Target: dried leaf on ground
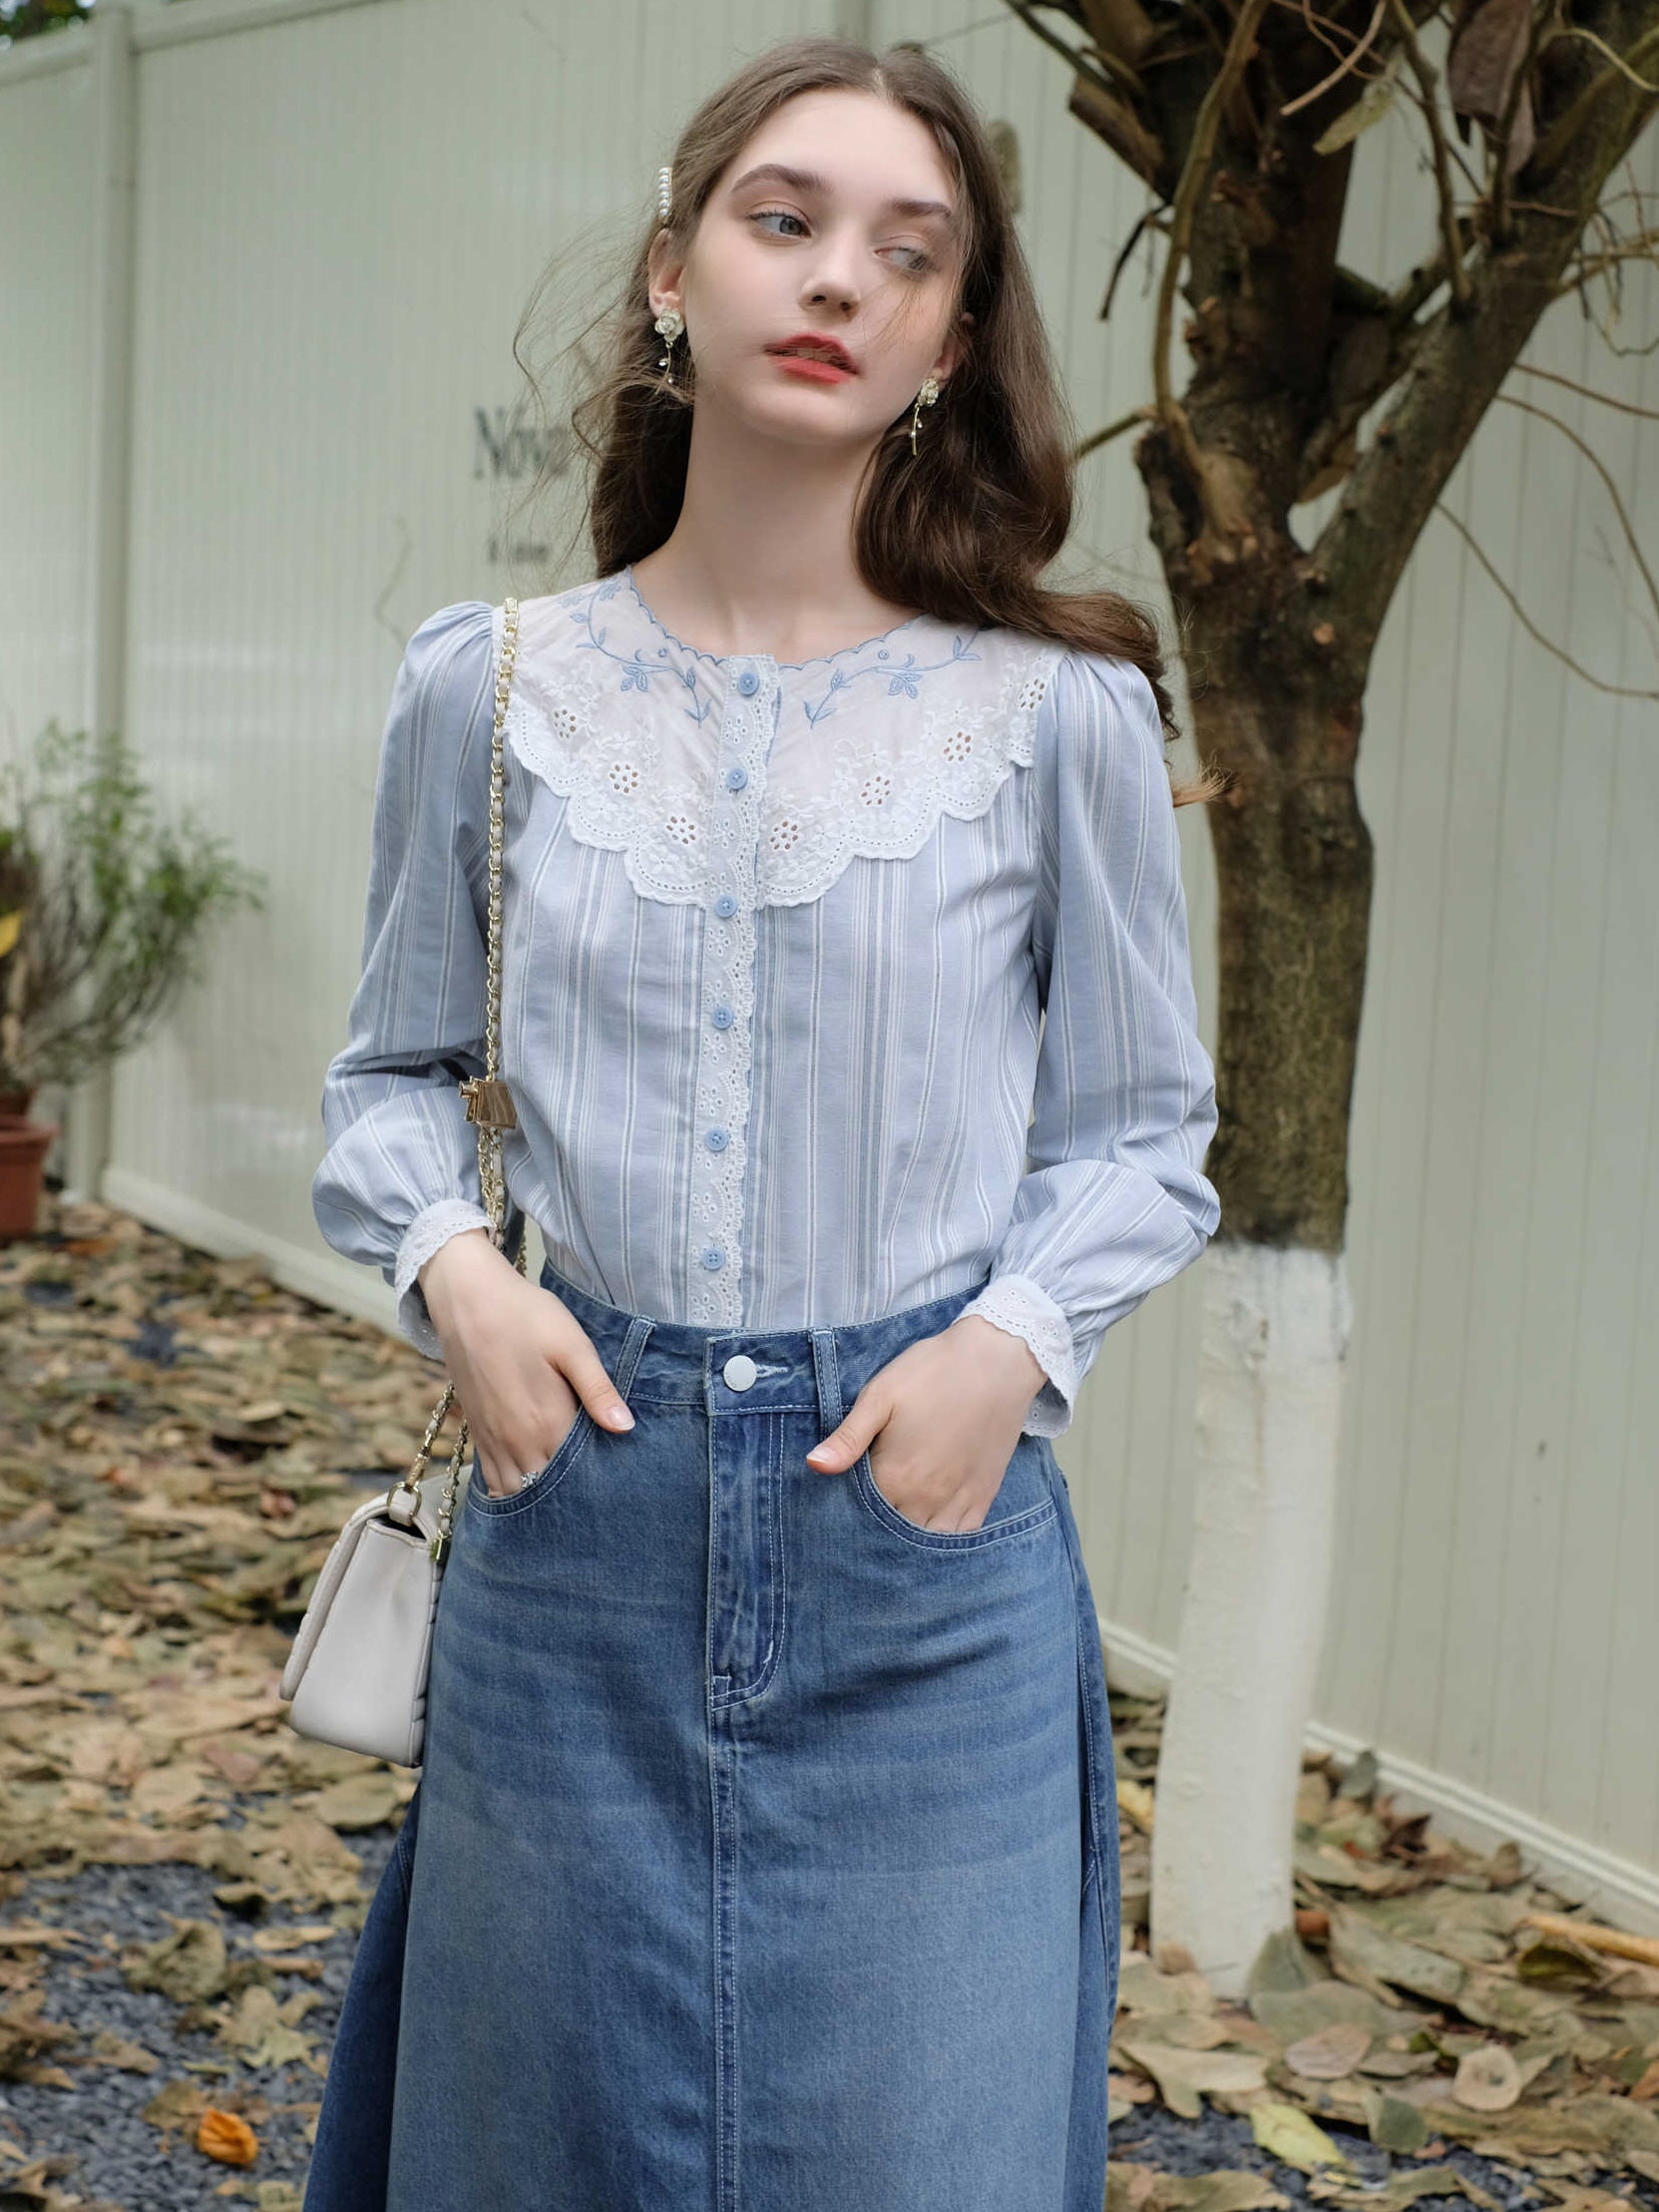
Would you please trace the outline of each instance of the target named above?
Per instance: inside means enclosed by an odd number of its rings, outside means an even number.
[[[1310,2174],[1324,2168],[1334,2168],[1348,2176],[1353,2172],[1349,2158],[1325,2131],[1298,2105],[1265,2099],[1252,2105],[1249,2114],[1257,2144],[1285,2163]]]
[[[65,1205],[48,1192],[39,1236],[0,1243],[0,1372],[15,1416],[0,1439],[0,1883],[102,1863],[138,1867],[176,1862],[207,1870],[220,1922],[181,1923],[166,1942],[122,1954],[122,1965],[239,2052],[282,2050],[312,2088],[316,2055],[303,2027],[318,1934],[359,1929],[368,1902],[352,1834],[402,1816],[415,1774],[299,1737],[286,1724],[278,1679],[318,1569],[369,1475],[389,1483],[406,1469],[440,1386],[439,1370],[398,1339],[279,1287],[258,1259],[217,1260],[105,1205]],[[1220,2000],[1200,1972],[1160,1973],[1145,1951],[1163,1698],[1112,1691],[1124,1937],[1111,2088],[1114,2109],[1155,2097],[1182,2114],[1276,2108],[1410,2156],[1461,2144],[1557,2185],[1570,2212],[1591,2212],[1596,2176],[1659,2185],[1659,1971],[1635,1940],[1628,1959],[1531,1868],[1512,1839],[1481,1852],[1439,1832],[1424,1810],[1396,1805],[1372,1753],[1306,1760],[1296,1807],[1294,1920],[1262,1950],[1243,2005]],[[45,1994],[85,1951],[68,1929],[36,1940],[22,1912],[0,1936],[0,2075],[73,2087],[89,2065],[145,2065],[141,2048],[92,2039],[42,2011]],[[1208,2194],[1182,2198],[1178,2178],[1114,2164],[1111,2185],[1156,2212],[1234,2212],[1279,2201],[1259,2176],[1204,2175]],[[147,2108],[157,2125],[193,2132],[210,2100],[188,2079],[161,2089]],[[1459,2091],[1502,2060],[1472,2051],[1507,2052],[1519,2090],[1503,2108],[1472,2110]],[[297,2212],[297,2198],[280,2182],[259,2186],[260,2212]],[[1305,2193],[1338,2202],[1327,2166],[1312,2171]]]

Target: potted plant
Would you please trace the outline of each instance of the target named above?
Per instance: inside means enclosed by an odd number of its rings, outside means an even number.
[[[262,877],[230,858],[226,846],[186,817],[176,826],[157,818],[155,801],[119,731],[94,739],[84,730],[64,730],[54,718],[37,739],[30,764],[0,763],[0,1239],[35,1233],[46,1157],[59,1126],[28,1117],[34,1094],[44,1084],[74,1084],[130,1049],[168,1012],[186,981],[200,977],[204,929],[209,917],[243,903],[262,909]]]

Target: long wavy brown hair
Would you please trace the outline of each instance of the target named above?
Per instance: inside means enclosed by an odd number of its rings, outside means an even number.
[[[879,53],[853,40],[810,34],[771,46],[733,74],[690,115],[671,154],[671,200],[666,226],[680,245],[689,246],[710,193],[764,120],[795,95],[832,88],[874,94],[913,114],[931,130],[958,192],[955,315],[973,314],[967,348],[937,406],[926,412],[913,456],[908,405],[874,448],[856,502],[855,561],[872,592],[951,623],[1002,626],[1133,663],[1151,682],[1167,737],[1178,736],[1154,618],[1148,610],[1112,590],[1050,591],[1037,578],[1065,544],[1073,519],[1076,436],[992,143],[966,91],[934,56],[903,42]],[[675,353],[671,386],[656,365],[664,348],[647,298],[647,251],[661,223],[654,210],[626,248],[626,271],[614,302],[599,315],[598,368],[580,340],[588,386],[568,412],[572,435],[592,466],[585,524],[600,577],[656,550],[671,533],[683,502],[696,383],[683,341]],[[1172,780],[1173,804],[1208,801],[1225,783],[1207,767],[1195,780]],[[569,442],[552,438],[531,496],[570,462]],[[514,341],[539,401],[540,387],[519,346],[536,313],[533,299]]]

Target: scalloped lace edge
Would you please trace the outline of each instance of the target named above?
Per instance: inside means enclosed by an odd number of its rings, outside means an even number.
[[[415,1216],[404,1233],[397,1250],[392,1282],[398,1301],[398,1321],[403,1334],[423,1353],[441,1360],[444,1352],[427,1308],[424,1291],[417,1279],[420,1267],[454,1235],[479,1226],[493,1233],[493,1224],[487,1212],[469,1200],[450,1198],[434,1202]]]
[[[1059,1436],[1070,1424],[1077,1381],[1075,1352],[1070,1329],[1061,1309],[1042,1287],[1027,1276],[1005,1275],[989,1283],[961,1312],[982,1317],[1026,1342],[1049,1378],[1035,1395],[1023,1426],[1023,1433],[1045,1437]]]
[[[1001,742],[990,763],[973,774],[955,777],[936,769],[921,771],[926,800],[890,819],[844,820],[828,825],[810,857],[791,855],[788,873],[756,903],[761,906],[803,905],[824,896],[854,859],[909,859],[920,851],[945,817],[972,821],[989,810],[1015,767],[1035,765],[1037,719],[1064,648],[1047,643],[1010,663],[998,695],[984,706],[980,719],[988,727],[1001,727]],[[669,903],[694,903],[707,895],[701,872],[682,845],[673,842],[661,855],[653,851],[649,829],[610,785],[601,766],[570,750],[535,701],[516,690],[509,700],[503,731],[520,762],[567,802],[566,826],[581,844],[622,853],[629,882],[637,894]]]

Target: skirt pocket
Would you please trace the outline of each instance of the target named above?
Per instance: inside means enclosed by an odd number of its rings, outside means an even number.
[[[572,1425],[549,1461],[515,1493],[499,1497],[490,1493],[484,1481],[478,1455],[474,1454],[466,1491],[467,1509],[489,1518],[524,1512],[560,1485],[589,1442],[598,1423],[586,1404],[582,1403]]]
[[[915,1548],[957,1552],[980,1549],[1040,1529],[1055,1519],[1058,1505],[1048,1476],[1049,1461],[1042,1439],[1022,1433],[982,1526],[970,1531],[935,1530],[914,1522],[888,1499],[875,1482],[869,1450],[860,1456],[852,1471],[855,1491],[867,1514],[889,1534]]]

